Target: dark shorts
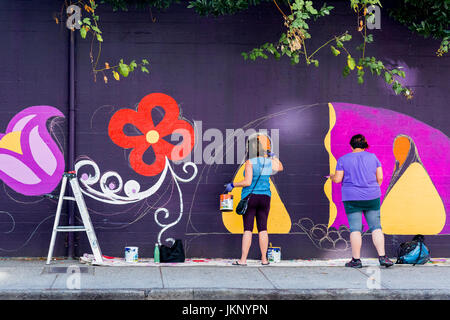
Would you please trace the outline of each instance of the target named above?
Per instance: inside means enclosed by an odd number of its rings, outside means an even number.
[[[251,194],[248,203],[247,211],[243,216],[244,227],[244,231],[253,231],[254,225],[254,221],[256,217],[257,228],[258,232],[267,231],[267,224],[268,216],[270,208],[270,203],[271,197],[267,195]]]

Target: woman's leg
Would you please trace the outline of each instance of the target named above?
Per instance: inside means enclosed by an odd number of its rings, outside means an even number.
[[[251,196],[248,202],[248,206],[246,212],[243,216],[244,233],[242,239],[242,249],[241,258],[238,262],[241,264],[246,264],[247,257],[251,246],[252,238],[252,233],[254,225],[254,220],[256,212],[256,203],[254,197],[255,196]]]
[[[352,252],[352,257],[355,259],[360,259],[360,254],[362,243],[362,239],[361,232],[357,231],[353,231],[355,232],[351,232],[350,237],[351,246]]]
[[[372,232],[372,240],[377,251],[379,256],[384,256],[385,254],[385,248],[384,235],[381,229],[377,229],[373,231]]]
[[[347,216],[350,228],[350,239],[352,251],[352,257],[355,259],[360,259],[360,254],[362,242],[362,238],[361,234],[362,228],[362,212],[354,212],[352,213],[348,213]]]
[[[239,264],[246,264],[246,262],[250,247],[251,247],[252,237],[252,231],[244,231],[244,233],[242,239],[242,250],[241,259],[239,260]]]
[[[258,203],[256,214],[256,219],[257,227],[259,235],[259,242],[261,254],[261,262],[265,264],[268,262],[267,258],[267,254],[269,239],[268,237],[267,226],[268,215],[270,210],[270,196],[266,195],[257,195]]]
[[[384,235],[381,229],[380,216],[380,210],[371,210],[364,212],[365,217],[370,229],[372,233],[372,240],[375,247],[377,251],[379,256],[384,256],[385,254],[385,246]]]
[[[269,244],[268,233],[267,231],[262,231],[260,232],[259,233],[259,242],[261,253],[261,262],[265,264],[268,262],[267,258],[268,242]]]

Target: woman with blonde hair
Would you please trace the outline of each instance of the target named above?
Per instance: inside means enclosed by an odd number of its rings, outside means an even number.
[[[225,190],[229,192],[236,187],[242,187],[241,199],[248,199],[248,205],[243,217],[244,231],[242,241],[242,251],[241,258],[233,263],[233,265],[246,266],[247,257],[251,244],[255,217],[258,232],[261,255],[261,265],[268,265],[267,254],[269,239],[268,240],[267,223],[270,207],[271,194],[270,189],[270,175],[283,170],[283,165],[275,155],[270,150],[270,138],[263,134],[256,134],[248,138],[246,146],[246,156],[244,176],[244,180],[234,183],[228,183]]]

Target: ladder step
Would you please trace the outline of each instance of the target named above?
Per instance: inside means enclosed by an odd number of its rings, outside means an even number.
[[[82,231],[86,231],[87,229],[83,226],[60,226],[56,228],[57,231],[62,232],[71,232]]]
[[[63,199],[65,200],[69,200],[76,201],[75,197],[64,196]]]

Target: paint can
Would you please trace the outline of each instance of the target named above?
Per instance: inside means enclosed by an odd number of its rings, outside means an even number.
[[[233,195],[231,194],[221,194],[220,197],[220,211],[229,212],[229,211],[233,211]]]
[[[281,247],[272,247],[272,245],[270,242],[267,253],[267,257],[270,263],[277,263],[281,261]]]
[[[128,262],[138,262],[138,247],[125,247],[125,261]]]

